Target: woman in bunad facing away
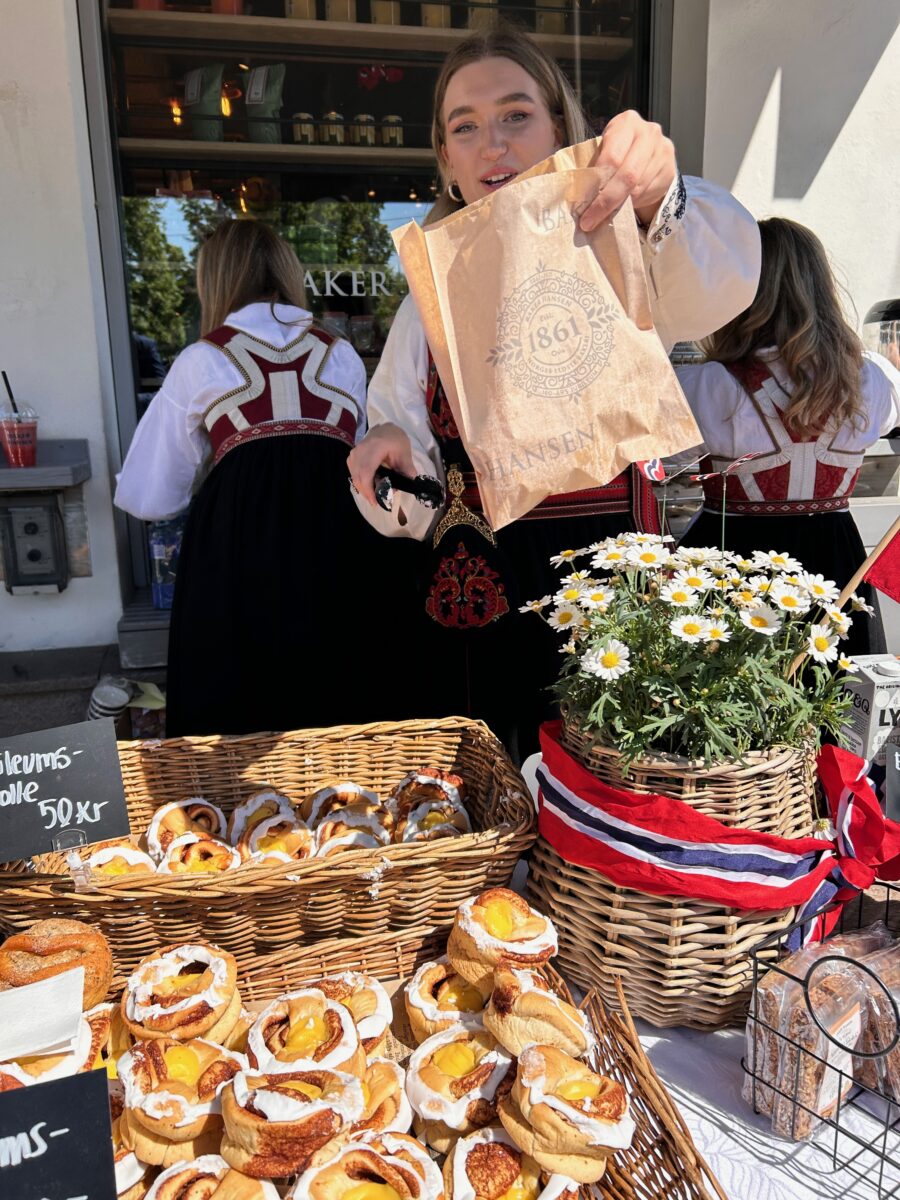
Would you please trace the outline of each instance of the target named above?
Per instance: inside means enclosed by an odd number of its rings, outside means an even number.
[[[483,719],[522,757],[535,747],[538,723],[553,711],[547,689],[559,671],[558,640],[544,624],[518,610],[528,600],[556,591],[558,583],[549,558],[563,548],[579,548],[629,529],[658,530],[658,515],[649,484],[632,468],[604,488],[549,498],[531,513],[493,535],[484,522],[477,486],[438,378],[414,301],[407,297],[399,309],[368,393],[370,432],[350,455],[349,464],[361,511],[385,536],[415,538],[425,543],[420,570],[420,622],[409,636],[429,668],[418,676],[422,715],[468,714]],[[759,247],[755,221],[724,189],[679,174],[672,143],[635,112],[622,113],[608,122],[595,168],[597,196],[580,214],[581,229],[589,232],[631,197],[639,227],[657,331],[665,345],[705,335],[750,304],[758,277]],[[503,31],[473,35],[447,57],[436,84],[432,137],[444,187],[427,220],[434,221],[489,195],[563,146],[594,136],[561,69],[525,34]],[[382,464],[408,475],[445,476],[449,468],[459,466],[466,489],[450,513],[460,519],[434,547],[428,543],[443,516],[398,493],[390,513],[376,506],[372,479]]]
[[[751,306],[702,343],[708,362],[676,368],[677,374],[704,439],[704,508],[681,541],[688,546],[719,546],[724,535],[724,548],[747,557],[772,551],[788,560],[790,571],[821,577],[815,586],[835,585],[822,596],[835,598],[865,559],[864,545],[848,507],[867,448],[900,423],[900,372],[882,356],[867,352],[843,315],[837,286],[821,241],[810,229],[781,217],[760,221],[762,261],[758,291]],[[852,624],[840,650],[848,654],[881,653],[886,645],[873,589],[864,584],[858,591],[863,603],[876,608],[875,619],[847,614]],[[756,456],[724,476],[720,472],[747,453]]]

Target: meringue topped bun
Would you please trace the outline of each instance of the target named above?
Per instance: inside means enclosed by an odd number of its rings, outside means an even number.
[[[248,857],[256,860],[273,859],[284,861],[302,861],[315,855],[315,839],[311,831],[293,814],[289,816],[278,814],[259,821],[247,830],[238,843],[238,849]]]
[[[228,818],[227,827],[227,839],[236,846],[243,836],[262,820],[276,816],[291,818],[295,816],[293,805],[287,797],[273,790],[263,790],[241,802],[234,808]]]
[[[630,1146],[635,1127],[629,1111],[626,1093],[619,1083],[594,1073],[579,1061],[552,1047],[531,1045],[520,1054],[513,1091],[498,1106],[502,1123],[514,1141],[546,1171],[564,1175],[580,1183],[594,1183],[603,1176],[609,1155]]]
[[[418,1045],[435,1033],[459,1025],[477,1026],[481,1024],[485,1003],[481,991],[454,972],[447,958],[443,957],[439,961],[422,964],[404,990],[404,1001],[412,1032]]]
[[[424,1147],[412,1139],[396,1135],[388,1135],[368,1141],[354,1141],[340,1150],[336,1157],[326,1164],[312,1167],[303,1174],[288,1194],[288,1200],[442,1200],[442,1184],[439,1173]]]
[[[418,770],[409,773],[393,789],[389,802],[396,811],[398,820],[405,820],[413,808],[423,804],[442,804],[447,802],[459,809],[463,807],[466,791],[464,782],[460,776],[432,767],[423,767]]]
[[[492,991],[494,970],[503,958],[520,967],[536,967],[550,960],[557,953],[557,934],[550,920],[531,908],[521,896],[506,888],[491,888],[462,904],[456,913],[446,952],[456,972],[478,987],[486,999]]]
[[[180,1162],[162,1172],[155,1181],[146,1196],[146,1200],[279,1200],[278,1190],[271,1181],[251,1179],[232,1169],[219,1154],[211,1154],[199,1157],[187,1162]]]
[[[213,874],[240,867],[242,860],[240,852],[223,841],[204,834],[189,832],[172,839],[158,867],[158,874]]]
[[[317,833],[321,841],[343,837],[355,832],[365,832],[371,835],[376,843],[384,845],[390,843],[394,826],[394,816],[390,809],[383,805],[369,802],[357,802],[334,809],[317,823]]]
[[[395,840],[402,843],[411,842],[430,841],[448,837],[454,837],[471,832],[471,825],[468,815],[462,806],[446,799],[441,801],[424,801],[410,808],[407,815],[398,822]]]
[[[226,821],[223,812],[215,805],[201,798],[196,797],[167,803],[156,810],[145,835],[148,853],[158,862],[163,858],[172,841],[183,834],[191,832],[224,840],[226,836]]]
[[[534,1159],[522,1152],[502,1126],[496,1123],[459,1139],[445,1161],[443,1172],[446,1200],[578,1200],[579,1185],[565,1176],[547,1176]]]
[[[354,1137],[365,1132],[383,1133],[388,1132],[407,1133],[412,1125],[413,1115],[405,1090],[406,1073],[400,1065],[385,1058],[370,1059],[362,1082],[365,1107],[363,1115],[353,1128]]]
[[[156,863],[149,855],[126,843],[116,845],[108,845],[94,850],[86,861],[91,872],[106,878],[118,877],[123,875],[156,873]]]
[[[198,1037],[221,1043],[231,1032],[241,1011],[241,999],[236,985],[237,963],[231,954],[209,943],[179,943],[162,949],[144,959],[129,978],[122,995],[121,1010],[124,1023],[130,1033],[138,1039],[171,1037],[183,1041]]]
[[[407,1071],[407,1094],[418,1119],[414,1127],[432,1149],[439,1153],[447,1153],[459,1135],[468,1133],[496,1121],[498,1101],[512,1086],[515,1068],[512,1060],[484,1029],[454,1027],[434,1035],[421,1044],[411,1056]]]
[[[305,987],[319,990],[328,998],[337,1001],[349,1010],[355,1024],[366,1055],[370,1058],[381,1056],[386,1049],[388,1032],[393,1018],[393,1012],[390,998],[381,983],[371,977],[358,972],[349,971],[309,982]]]
[[[323,1070],[348,1072],[361,1078],[365,1070],[366,1056],[353,1018],[348,1008],[312,986],[286,994],[269,1005],[260,1015],[250,1030],[247,1043],[250,1065],[261,1072],[276,1073],[280,1071]]]
[[[553,1046],[577,1058],[590,1054],[595,1046],[595,1040],[586,1016],[554,993],[540,975],[531,970],[518,967],[504,959],[495,969],[493,990],[489,1004],[484,1014],[484,1025],[510,1054],[518,1056],[526,1046],[537,1043]]]
[[[380,799],[377,793],[363,788],[349,780],[320,789],[302,801],[299,807],[300,816],[310,828],[315,829],[321,821],[333,811],[352,805],[371,805],[380,808]]]
[[[86,1013],[85,1017],[92,1029],[95,1056],[92,1062],[92,1069],[104,1068],[111,1083],[118,1080],[117,1064],[119,1059],[132,1045],[132,1039],[124,1024],[119,1005],[111,1003],[102,1003]]]

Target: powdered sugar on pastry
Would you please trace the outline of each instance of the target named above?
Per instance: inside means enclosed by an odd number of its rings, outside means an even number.
[[[228,963],[208,947],[189,943],[175,947],[159,957],[147,962],[131,975],[127,985],[126,1016],[139,1025],[150,1019],[185,1010],[206,1002],[212,1010],[229,1000],[232,990],[228,984]],[[182,969],[194,963],[203,963],[211,970],[212,982],[202,991],[164,1005],[154,1003],[150,1000],[158,984],[180,974]]]
[[[440,779],[427,773],[414,771],[410,773],[399,782],[394,789],[393,795],[396,796],[411,784],[436,787],[442,791],[453,804],[461,808],[464,807],[460,791],[455,785],[444,779]]]

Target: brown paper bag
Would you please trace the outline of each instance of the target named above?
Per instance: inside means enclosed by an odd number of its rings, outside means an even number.
[[[573,208],[596,194],[596,174],[586,169],[596,155],[598,141],[563,149],[499,191],[424,229],[410,223],[393,235],[439,374],[477,478],[487,517],[496,530],[531,510],[548,495],[599,486],[609,482],[632,462],[673,454],[700,444],[701,437],[652,322],[647,285],[633,210],[628,202],[614,218],[587,236],[578,229]]]

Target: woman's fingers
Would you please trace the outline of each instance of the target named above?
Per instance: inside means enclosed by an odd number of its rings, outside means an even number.
[[[378,468],[384,465],[410,476],[415,472],[409,438],[400,428],[392,425],[383,425],[371,430],[362,441],[351,451],[347,461],[351,482],[361,496],[371,505],[376,505],[374,478]]]
[[[636,112],[625,112],[612,119],[604,130],[599,155],[594,166],[600,186],[594,198],[581,214],[580,227],[585,232],[591,231],[614,214],[629,196],[638,212],[653,215],[675,177],[676,169],[674,146],[663,134],[660,126],[645,121]]]

